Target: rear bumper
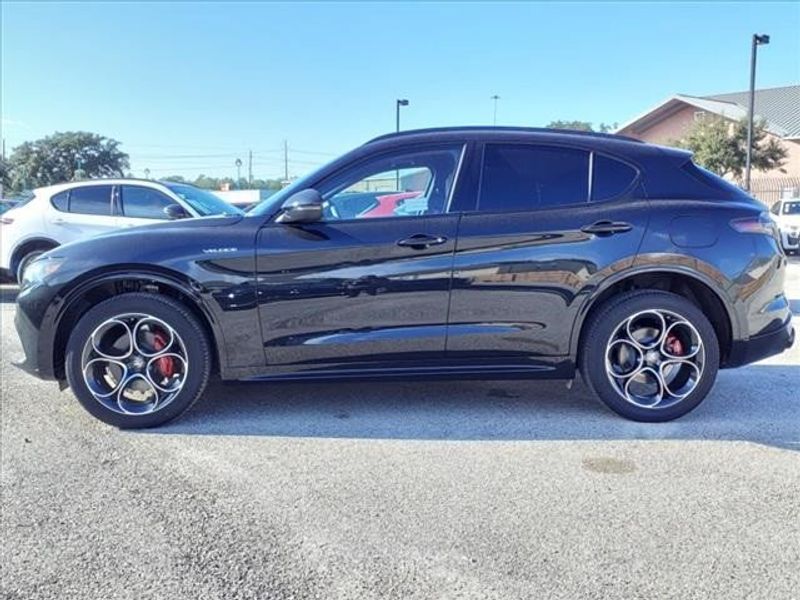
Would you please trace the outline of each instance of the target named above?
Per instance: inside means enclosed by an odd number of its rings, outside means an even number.
[[[781,353],[793,345],[796,333],[792,323],[790,315],[786,322],[775,331],[751,337],[747,340],[734,341],[731,348],[731,352],[724,366],[726,368],[738,367],[747,364]]]

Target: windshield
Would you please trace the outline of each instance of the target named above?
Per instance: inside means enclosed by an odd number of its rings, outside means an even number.
[[[190,185],[170,183],[165,183],[164,185],[186,202],[196,211],[202,216],[221,215],[243,215],[242,211],[210,192]]]
[[[784,202],[782,214],[786,215],[800,215],[800,200],[795,202]]]
[[[245,216],[265,216],[274,214],[285,200],[294,193],[302,190],[309,186],[309,183],[315,179],[319,173],[326,169],[332,163],[329,163],[317,169],[311,173],[294,181],[294,182],[270,196],[262,200],[247,211]]]

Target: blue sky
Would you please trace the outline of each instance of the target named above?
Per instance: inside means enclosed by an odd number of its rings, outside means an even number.
[[[558,118],[622,123],[673,93],[706,94],[743,90],[748,86],[749,43],[752,32],[769,33],[773,42],[759,53],[758,87],[776,86],[800,82],[800,3],[434,3],[111,3],[2,3],[2,134],[9,150],[22,141],[65,130],[90,130],[122,141],[136,175],[148,167],[153,175],[234,175],[234,159],[253,149],[255,177],[281,175],[283,139],[289,140],[291,176],[298,174],[378,134],[393,130],[395,98],[410,99],[402,114],[402,128],[492,123],[492,94],[499,94],[498,124],[537,126]]]

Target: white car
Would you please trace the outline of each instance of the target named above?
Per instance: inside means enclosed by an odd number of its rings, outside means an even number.
[[[800,251],[800,198],[784,199],[780,200],[772,206],[771,211],[780,231],[783,249],[788,253],[795,253]]]
[[[0,215],[0,270],[6,277],[15,278],[19,281],[26,265],[37,256],[59,245],[100,234],[118,228],[151,224],[160,220],[217,215],[237,215],[241,212],[212,193],[188,184],[129,179],[103,179],[62,184],[35,189],[31,198]]]

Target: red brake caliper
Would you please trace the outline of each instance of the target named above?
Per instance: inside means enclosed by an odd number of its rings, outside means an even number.
[[[669,335],[666,341],[666,346],[668,351],[674,356],[681,356],[684,350],[683,348],[683,344],[679,338],[674,335]]]
[[[155,363],[158,370],[163,377],[170,378],[174,373],[174,361],[172,357],[167,356],[156,359]],[[154,338],[153,345],[156,351],[162,350],[167,345],[167,339],[162,332],[158,331],[153,333]]]

